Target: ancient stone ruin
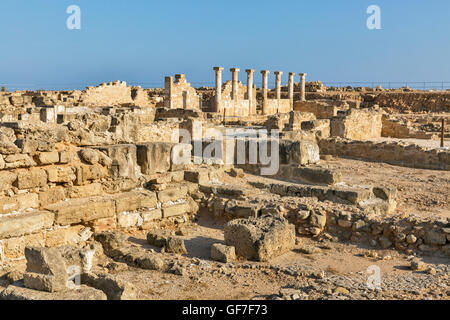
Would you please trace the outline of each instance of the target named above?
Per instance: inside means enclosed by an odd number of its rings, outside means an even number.
[[[442,125],[450,112],[450,93],[372,88],[326,88],[320,81],[306,82],[306,73],[274,71],[275,89],[268,88],[270,70],[261,70],[262,88],[254,84],[255,69],[246,69],[247,84],[239,82],[239,68],[231,68],[232,81],[222,82],[223,67],[215,67],[215,88],[193,88],[183,73],[165,77],[162,88],[146,89],[117,81],[73,91],[21,91],[0,93],[0,285],[0,299],[26,300],[87,299],[103,300],[136,299],[246,299],[401,298],[412,297],[407,277],[427,282],[428,286],[418,289],[420,297],[448,298],[448,280],[450,249],[450,169],[449,130]],[[406,265],[410,270],[407,275],[388,272],[383,291],[367,287],[366,269],[371,265],[389,265]],[[351,285],[343,275],[352,269]],[[282,86],[283,74],[287,74],[287,86]]]

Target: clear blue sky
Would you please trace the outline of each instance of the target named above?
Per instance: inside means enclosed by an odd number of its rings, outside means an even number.
[[[124,1],[88,0],[2,0],[0,11],[1,38],[0,63],[0,84],[7,84],[11,87],[46,88],[77,88],[119,79],[146,87],[163,85],[163,76],[184,73],[190,83],[214,82],[213,66],[225,66],[224,80],[230,79],[229,67],[241,67],[240,79],[245,81],[245,68],[257,69],[256,82],[260,82],[259,69],[272,70],[270,80],[273,84],[273,70],[284,70],[283,83],[287,81],[287,72],[308,72],[308,80],[341,81],[450,81],[450,0],[371,0],[319,1],[303,0],[257,1],[175,0],[169,1],[137,0]],[[373,3],[381,7],[382,30],[367,30],[367,7]],[[66,8],[73,4],[81,7],[81,30],[68,30]]]

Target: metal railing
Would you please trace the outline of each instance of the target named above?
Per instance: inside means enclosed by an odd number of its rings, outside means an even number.
[[[446,90],[450,89],[450,81],[437,81],[433,82],[421,81],[373,81],[364,81],[348,82],[342,81],[332,82],[324,81],[323,84],[327,87],[336,87],[341,88],[350,87],[355,88],[362,87],[375,88],[380,85],[384,89],[397,89],[405,87],[408,87],[412,89],[429,91],[427,90]]]
[[[321,81],[327,88],[332,87],[343,88],[350,87],[354,89],[362,87],[373,88],[380,86],[384,89],[398,89],[403,87],[407,87],[418,90],[450,90],[450,81]],[[31,91],[44,90],[67,91],[74,90],[83,90],[88,86],[96,86],[100,83],[85,82],[61,83],[58,84],[54,83],[0,83],[0,88],[5,87],[7,91],[27,90]],[[164,82],[149,82],[127,81],[127,84],[133,86],[140,86],[144,88],[164,88]],[[188,81],[192,86],[197,88],[202,87],[210,87],[214,88],[215,83],[210,81]],[[269,87],[271,89],[275,88],[275,83],[270,82]],[[261,87],[261,82],[253,82],[259,87]],[[283,82],[283,86],[288,85]]]

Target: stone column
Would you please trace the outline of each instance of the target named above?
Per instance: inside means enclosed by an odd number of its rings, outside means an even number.
[[[268,89],[268,74],[271,72],[268,70],[263,70],[261,71],[262,77],[262,84],[263,102],[263,114],[267,114],[267,107]]]
[[[234,100],[238,100],[238,74],[240,70],[239,68],[231,68],[230,70],[232,73],[232,86],[231,99]]]
[[[279,71],[275,71],[274,73],[276,78],[275,84],[276,94],[276,99],[279,100],[281,99],[281,77],[283,73],[284,72]]]
[[[222,94],[222,72],[224,68],[222,67],[216,67],[212,68],[215,70],[215,85],[216,89],[215,104],[214,112],[219,112],[221,108]]]
[[[300,73],[300,96],[301,96],[300,100],[302,101],[306,101],[305,94],[305,88],[306,80],[305,82],[306,76],[308,74],[304,73]]]
[[[164,106],[167,108],[171,109],[172,107],[172,99],[173,81],[173,77],[169,76],[167,77],[165,77],[165,97]]]
[[[294,94],[294,78],[295,74],[294,72],[290,72],[289,74],[288,91],[288,95],[290,102],[290,106],[291,110],[293,110]]]
[[[249,114],[254,114],[256,113],[254,109],[253,102],[253,79],[254,69],[246,69],[247,77],[247,97],[249,101]]]

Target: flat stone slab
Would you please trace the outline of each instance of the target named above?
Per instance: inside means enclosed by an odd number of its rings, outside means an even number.
[[[33,233],[41,230],[42,229],[52,227],[54,219],[54,214],[50,212],[42,211],[40,212],[26,213],[22,214],[7,216],[0,218],[0,239],[23,236],[24,235]]]
[[[83,285],[81,285],[79,289],[68,289],[63,291],[52,293],[30,289],[24,287],[23,282],[19,281],[9,286],[0,293],[0,300],[107,300],[106,294],[99,290],[94,288]]]

